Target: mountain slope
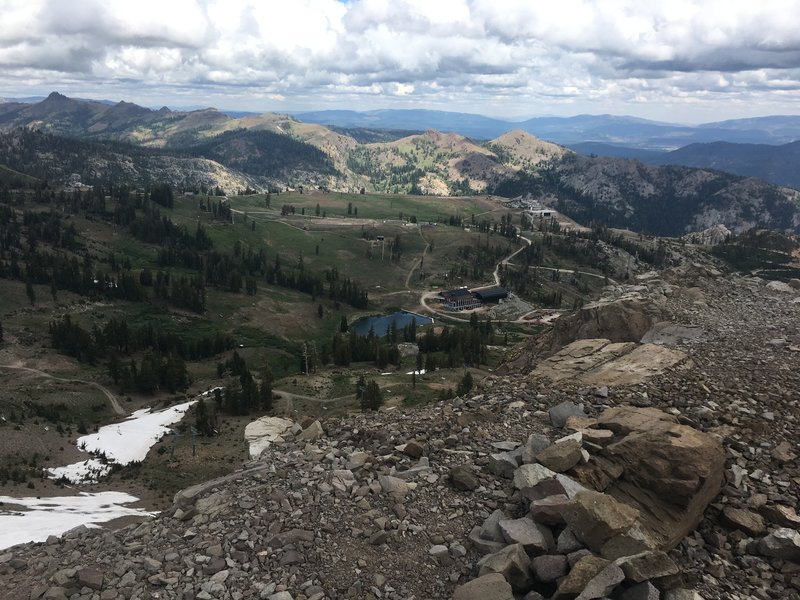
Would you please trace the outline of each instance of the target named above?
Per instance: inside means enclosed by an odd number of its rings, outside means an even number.
[[[247,175],[205,158],[171,155],[162,151],[147,149],[108,141],[84,141],[62,138],[36,131],[16,130],[10,133],[0,134],[0,163],[27,175],[53,182],[57,185],[66,183],[75,173],[83,184],[114,183],[138,187],[148,186],[157,183],[167,183],[176,188],[213,188],[218,186],[231,192],[248,187],[266,187],[268,179]]]
[[[572,154],[566,155],[543,174],[540,191],[557,197],[553,202],[557,208],[582,223],[598,220],[610,225],[660,235],[679,235],[688,231],[705,229],[716,224],[722,224],[737,233],[755,226],[800,231],[800,192],[787,188],[780,188],[754,178],[746,178],[721,172],[678,166],[659,167],[632,160],[608,158],[592,158]]]
[[[759,144],[737,144],[725,142],[717,142],[706,144],[692,144],[660,156],[651,157],[646,160],[655,164],[675,164],[694,167],[718,169],[745,176],[758,177],[779,185],[785,185],[800,189],[800,141],[778,146]]]

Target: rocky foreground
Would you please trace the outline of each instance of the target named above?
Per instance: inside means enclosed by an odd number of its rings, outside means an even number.
[[[15,547],[0,556],[0,598],[92,599],[137,598],[316,600],[342,598],[429,599],[597,598],[638,599],[800,598],[797,432],[800,391],[800,292],[788,285],[719,274],[706,268],[692,266],[642,277],[636,285],[610,288],[604,300],[556,323],[552,330],[514,351],[505,367],[471,396],[407,411],[391,411],[300,423],[234,476],[188,489],[177,496],[173,509],[152,520],[116,531],[78,529],[44,543]]]

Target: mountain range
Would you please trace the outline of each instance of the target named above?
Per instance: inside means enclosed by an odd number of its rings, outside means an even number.
[[[737,232],[755,226],[800,230],[800,192],[725,172],[719,169],[750,170],[744,175],[781,174],[773,165],[780,156],[791,164],[791,155],[775,147],[756,147],[757,152],[775,157],[751,161],[737,144],[694,145],[669,154],[648,152],[637,158],[669,164],[694,161],[691,166],[652,166],[630,158],[583,156],[565,146],[541,139],[521,128],[503,130],[486,143],[460,133],[441,131],[456,122],[464,131],[490,125],[500,128],[505,122],[472,115],[423,111],[325,112],[315,116],[337,116],[337,127],[303,121],[297,116],[269,113],[234,117],[214,109],[190,111],[154,110],[123,101],[115,104],[69,98],[54,92],[39,103],[9,102],[0,104],[0,163],[21,173],[59,183],[77,176],[87,184],[125,183],[142,187],[162,180],[176,187],[207,189],[216,185],[230,191],[304,185],[336,190],[449,195],[488,193],[511,197],[523,194],[554,206],[582,222],[600,220],[609,225],[670,236],[720,223]],[[569,119],[536,119],[530,121],[577,140],[584,131],[616,131],[617,138],[661,134],[671,126],[625,117],[586,116]],[[745,120],[692,129],[699,131],[753,132],[755,124]],[[764,131],[780,132],[767,128],[767,120],[758,120]],[[440,130],[426,128],[436,118]],[[405,131],[384,129],[390,123]]]
[[[581,115],[570,117],[538,117],[522,121],[503,120],[474,114],[425,110],[378,110],[363,112],[331,110],[294,113],[302,121],[340,127],[359,127],[393,129],[435,129],[445,132],[452,132],[479,139],[491,139],[511,129],[518,129],[559,144],[568,145],[592,142],[660,151],[669,151],[688,144],[721,141],[737,143],[783,144],[800,139],[800,116],[773,116],[723,121],[692,126],[654,121],[627,116],[603,115]]]

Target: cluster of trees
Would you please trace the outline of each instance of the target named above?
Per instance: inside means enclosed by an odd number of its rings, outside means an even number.
[[[601,241],[619,248],[631,255],[638,260],[660,268],[665,265],[668,259],[668,254],[666,246],[662,239],[649,243],[643,243],[643,236],[639,235],[639,242],[614,232],[606,225],[598,221],[592,221],[590,231],[570,232],[569,235],[593,241]]]
[[[54,347],[64,354],[94,365],[103,357],[108,357],[108,371],[115,383],[119,384],[122,392],[136,390],[150,395],[160,388],[173,392],[187,389],[189,381],[184,359],[198,359],[217,354],[232,345],[232,339],[219,335],[212,337],[208,336],[190,341],[175,335],[158,331],[150,325],[134,328],[129,327],[124,320],[113,318],[101,326],[95,325],[90,331],[73,321],[69,315],[53,321],[49,325],[51,341]],[[138,365],[133,358],[123,360],[122,356],[127,356],[140,351],[146,351]]]
[[[138,327],[129,326],[126,320],[114,317],[93,332],[94,337],[101,340],[102,346],[126,355],[151,348],[163,354],[175,353],[187,360],[199,360],[212,357],[222,353],[234,347],[234,340],[229,336],[220,334],[210,335],[189,339],[153,326],[149,323]]]
[[[362,374],[359,378],[356,385],[356,397],[362,410],[378,410],[384,401],[381,389],[375,380],[366,381]]]
[[[184,391],[188,388],[190,381],[183,358],[175,353],[164,354],[153,350],[145,352],[137,367],[136,359],[132,358],[122,361],[117,353],[110,353],[108,364],[108,371],[115,383],[119,385],[122,394],[134,390],[144,394],[152,395],[159,390],[165,390],[171,393],[179,391]]]
[[[223,391],[216,390],[215,397],[217,408],[231,415],[246,415],[255,410],[268,411],[272,409],[273,401],[272,386],[274,377],[268,364],[264,365],[261,374],[261,382],[257,383],[244,358],[234,350],[231,358],[217,364],[217,373],[220,378],[231,378]]]

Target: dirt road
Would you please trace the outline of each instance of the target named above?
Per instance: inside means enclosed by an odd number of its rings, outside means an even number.
[[[34,368],[23,366],[19,361],[12,364],[0,365],[0,368],[22,370],[36,374],[43,377],[59,381],[79,383],[92,386],[99,390],[106,396],[113,411],[118,415],[125,415],[126,413],[113,393],[106,387],[96,382],[77,379],[64,378],[58,377]]]

